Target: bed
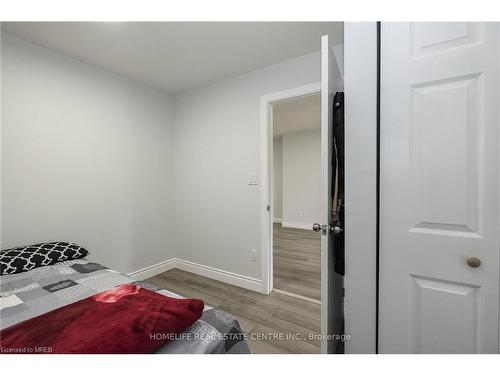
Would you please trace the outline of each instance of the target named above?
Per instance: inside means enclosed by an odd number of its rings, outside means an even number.
[[[54,263],[51,265],[43,266],[24,272],[0,276],[0,329],[4,330],[39,316],[125,284],[132,284],[144,289],[172,298],[183,299],[183,297],[169,291],[158,288],[153,285],[143,282],[134,280],[119,272],[83,258]],[[207,353],[220,354],[247,354],[251,351],[237,320],[229,313],[205,306],[201,318],[187,328],[174,339],[157,349],[154,353],[199,354]]]

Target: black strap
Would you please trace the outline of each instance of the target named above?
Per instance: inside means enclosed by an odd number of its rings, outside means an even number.
[[[344,92],[337,92],[334,97],[333,106],[333,141],[332,164],[332,188],[331,190],[332,200],[337,198],[336,211],[333,218],[334,225],[344,228]],[[336,272],[341,275],[345,275],[344,236],[344,231],[334,237],[334,254],[335,262],[334,267]],[[335,189],[337,189],[337,195],[336,193]]]

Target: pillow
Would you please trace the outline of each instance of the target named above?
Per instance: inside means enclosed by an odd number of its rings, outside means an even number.
[[[78,244],[63,242],[51,242],[47,243],[43,243],[10,249],[0,251],[0,276],[14,274],[28,271],[38,267],[45,266],[64,261],[86,257],[89,252]]]

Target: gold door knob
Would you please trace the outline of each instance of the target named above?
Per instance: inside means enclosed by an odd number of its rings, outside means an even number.
[[[471,257],[467,258],[467,264],[472,268],[476,268],[480,266],[481,264],[481,260],[479,258],[475,257]]]

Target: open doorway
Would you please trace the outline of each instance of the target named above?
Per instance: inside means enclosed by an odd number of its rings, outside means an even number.
[[[320,304],[321,300],[321,234],[312,230],[313,224],[321,220],[321,97],[319,93],[301,96],[274,103],[272,107],[273,141],[273,164],[272,168],[273,194],[273,232],[272,236],[273,256],[273,291]]]
[[[343,135],[335,133],[343,128],[343,105],[337,100],[337,96],[342,96],[343,84],[340,67],[328,35],[324,35],[321,40],[321,78],[320,82],[262,96],[261,101],[261,204],[261,237],[262,293],[279,295],[273,287],[274,280],[273,231],[273,219],[279,217],[274,215],[273,190],[273,133],[274,123],[273,108],[281,103],[308,96],[320,94],[320,144],[318,148],[320,152],[319,165],[320,175],[319,192],[321,215],[321,220],[313,224],[304,222],[300,229],[310,227],[316,232],[320,232],[320,303],[314,303],[304,299],[309,298],[294,292],[296,303],[307,303],[320,307],[319,322],[321,334],[319,338],[322,353],[343,353],[343,273],[337,272],[337,265],[343,265],[343,247],[340,240],[343,239],[343,229],[336,219],[338,215],[337,188],[341,186],[339,182],[340,171],[339,166],[343,165],[337,150],[337,143],[343,139]],[[293,293],[276,288],[284,293]],[[304,147],[299,141],[299,149]],[[302,218],[306,213],[302,211]]]

